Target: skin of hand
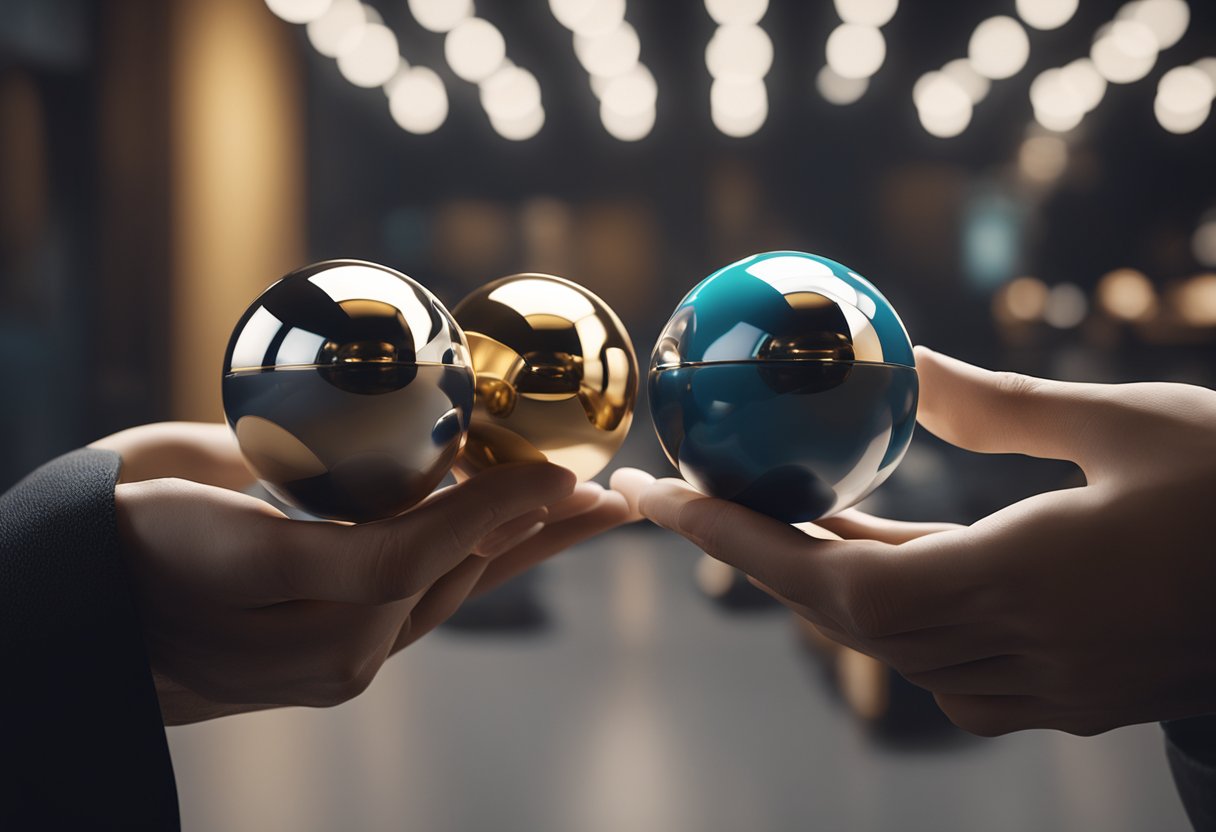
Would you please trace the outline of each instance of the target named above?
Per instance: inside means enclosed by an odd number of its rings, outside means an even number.
[[[116,450],[124,460],[115,496],[118,524],[165,722],[178,724],[284,705],[331,706],[355,697],[367,687],[385,660],[440,624],[469,596],[484,592],[577,542],[633,519],[622,496],[591,483],[576,486],[571,472],[547,463],[505,464],[437,492],[411,511],[392,519],[359,525],[291,520],[262,500],[234,491],[254,482],[229,431],[222,424],[162,423],[130,429],[95,442],[91,447]]]
[[[622,469],[612,483],[643,516],[686,537],[714,557],[729,563],[835,640],[888,663],[909,680],[931,691],[948,718],[967,731],[988,737],[1026,728],[1051,728],[1087,736],[1122,725],[1216,711],[1216,408],[1216,391],[1168,382],[1109,385],[1064,383],[984,370],[917,347],[922,396],[917,421],[936,436],[963,448],[986,453],[1017,453],[1076,462],[1086,477],[1086,486],[1033,496],[967,526],[902,523],[849,510],[818,523],[846,540],[824,540],[729,502],[705,497],[679,480],[655,480],[641,471]]]

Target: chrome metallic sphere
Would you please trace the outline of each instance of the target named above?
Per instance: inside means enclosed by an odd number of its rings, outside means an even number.
[[[905,453],[913,433],[919,387],[910,340],[894,309],[872,284],[843,265],[812,254],[784,251],[751,256],[716,271],[689,292],[673,313],[653,353],[649,376],[650,405],[657,433],[667,456],[689,483],[708,495],[729,499],[787,522],[806,522],[842,510],[865,497],[891,474]]]
[[[386,267],[353,260],[334,260],[311,265],[285,276],[254,301],[237,324],[227,348],[222,385],[225,414],[251,470],[271,493],[285,502],[321,517],[362,522],[390,517],[408,509],[429,494],[445,476],[464,443],[472,410],[474,383],[467,342],[443,304],[417,281]]]
[[[544,274],[519,274],[492,282],[463,299],[452,312],[467,336],[476,377],[476,401],[468,442],[456,465],[468,475],[500,462],[545,459],[574,471],[580,481],[590,479],[603,469],[623,442],[631,423],[638,382],[637,358],[627,332],[616,314],[597,296],[574,282]]]

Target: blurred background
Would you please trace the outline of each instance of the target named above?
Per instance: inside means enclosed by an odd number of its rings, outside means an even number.
[[[0,0],[0,340],[9,370],[0,415],[0,488],[54,455],[126,426],[169,418],[218,420],[222,350],[241,311],[272,280],[309,261],[345,256],[385,263],[423,282],[451,306],[480,283],[518,271],[553,272],[587,285],[619,311],[643,359],[680,296],[715,268],[760,250],[801,249],[837,259],[875,282],[899,310],[914,340],[991,367],[1082,381],[1174,380],[1213,386],[1216,373],[1216,5],[1180,0],[978,0],[971,2],[872,0],[331,0]],[[695,553],[654,531],[634,528],[582,548],[391,664],[366,696],[334,711],[262,713],[171,732],[188,828],[658,829],[753,828],[1184,828],[1153,725],[1086,740],[1037,732],[990,742],[963,741],[896,679],[855,674],[721,574],[696,567]],[[1070,464],[966,455],[922,434],[869,508],[905,518],[968,521],[1031,493],[1081,482]],[[620,462],[667,473],[643,403]]]

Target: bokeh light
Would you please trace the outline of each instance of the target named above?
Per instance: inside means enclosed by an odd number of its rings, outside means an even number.
[[[1160,79],[1154,104],[1154,112],[1161,126],[1170,132],[1179,133],[1191,132],[1201,126],[1208,118],[1216,88],[1207,74],[1195,66],[1180,66],[1169,70]]]
[[[390,80],[398,70],[400,60],[397,38],[391,30],[379,23],[368,23],[345,37],[337,59],[339,71],[350,83],[363,88],[379,87]]]
[[[1048,295],[1043,317],[1048,324],[1059,329],[1067,329],[1075,327],[1082,323],[1088,313],[1088,301],[1083,290],[1073,283],[1061,283],[1051,288]]]
[[[521,115],[505,118],[489,113],[491,126],[502,137],[512,141],[524,141],[533,137],[543,128],[545,121],[545,110],[538,104],[535,108]]]
[[[1206,267],[1216,267],[1216,209],[1206,213],[1201,219],[1192,236],[1192,251],[1195,258],[1200,264]]]
[[[976,71],[968,58],[959,58],[949,62],[942,67],[942,72],[956,82],[967,94],[973,105],[977,104],[985,98],[990,89],[991,83],[990,79]]]
[[[443,82],[433,70],[425,67],[407,67],[392,79],[388,87],[390,113],[395,122],[406,131],[420,135],[434,132],[445,122],[449,111],[449,101]]]
[[[623,113],[609,107],[602,100],[600,111],[602,123],[608,133],[615,138],[621,141],[631,142],[641,140],[652,132],[656,119],[656,110],[652,103],[650,107],[631,112]]]
[[[474,17],[463,21],[446,34],[444,46],[445,58],[456,75],[465,81],[476,83],[488,77],[502,65],[506,54],[504,38],[499,30],[487,20]]]
[[[1097,286],[1097,299],[1103,310],[1113,317],[1127,321],[1141,321],[1150,317],[1157,309],[1157,294],[1151,282],[1141,271],[1128,268],[1121,268],[1108,273],[1102,277]]]
[[[609,33],[596,37],[588,37],[577,33],[573,35],[574,51],[585,70],[593,76],[610,77],[626,72],[637,63],[640,53],[640,41],[634,27],[627,22],[623,22]]]
[[[628,72],[613,78],[603,87],[601,98],[601,107],[621,116],[636,116],[655,109],[657,94],[657,85],[651,72],[644,65],[638,64]]]
[[[869,85],[869,78],[845,78],[839,75],[829,66],[824,65],[816,75],[816,87],[820,94],[830,103],[843,106],[854,103],[864,95]]]
[[[554,11],[556,17],[573,32],[592,38],[604,35],[615,29],[623,22],[626,9],[626,0],[592,0],[592,2],[580,4],[586,8],[582,14],[572,14],[566,21]],[[569,4],[570,8],[577,9],[581,5],[577,2]],[[551,2],[551,9],[556,4]]]
[[[763,78],[769,72],[773,59],[773,48],[771,40],[763,29],[753,24],[732,24],[718,27],[706,47],[705,60],[711,76],[715,78],[733,78],[743,80]]]
[[[1006,16],[996,16],[981,22],[974,31],[968,44],[968,56],[975,70],[986,77],[996,80],[1012,77],[1024,67],[1029,55],[1029,40],[1024,28],[1013,18]]]
[[[288,22],[298,24],[306,23],[321,17],[330,7],[332,0],[266,0],[266,5],[275,15]]]
[[[913,98],[922,125],[931,135],[941,138],[949,138],[961,134],[970,123],[973,111],[971,100],[964,89],[951,77],[940,71],[925,73],[914,85]]]
[[[1090,56],[1097,71],[1109,82],[1123,84],[1131,83],[1142,79],[1152,70],[1158,55],[1158,42],[1152,31],[1144,23],[1131,19],[1117,19],[1099,29],[1092,46]]]
[[[1118,19],[1134,21],[1144,25],[1151,33],[1159,50],[1167,49],[1175,45],[1186,32],[1190,19],[1190,8],[1185,0],[1133,0],[1123,5],[1118,14]]]
[[[1009,318],[1022,322],[1033,322],[1042,319],[1047,306],[1049,292],[1047,287],[1040,279],[1030,276],[1023,276],[1010,281],[999,294],[998,301]]]
[[[314,48],[322,55],[333,58],[337,57],[349,37],[357,36],[357,32],[370,21],[364,7],[358,0],[334,0],[323,14],[307,24],[307,35]]]
[[[714,125],[724,134],[733,138],[742,138],[755,134],[764,124],[767,119],[769,109],[766,88],[762,83],[759,87],[764,96],[758,107],[746,114],[733,114],[711,106],[711,119]]]
[[[1058,28],[1067,23],[1074,15],[1078,7],[1078,0],[1016,0],[1016,9],[1019,16],[1027,25],[1040,30],[1050,30]]]
[[[885,38],[877,28],[849,23],[844,23],[837,27],[828,37],[825,50],[827,63],[836,74],[844,78],[867,78],[875,74],[884,62],[886,54]]]
[[[835,0],[835,6],[838,14],[845,23],[871,27],[881,27],[886,25],[894,16],[898,8],[898,0]]]
[[[446,33],[463,21],[473,16],[474,10],[472,0],[408,0],[408,7],[414,18],[421,27],[435,33]]]
[[[1019,170],[1025,178],[1038,184],[1049,184],[1057,180],[1064,172],[1067,166],[1069,157],[1068,144],[1062,138],[1052,135],[1034,135],[1025,139],[1019,149],[1018,158]]]
[[[1194,276],[1176,289],[1172,296],[1172,303],[1178,316],[1191,325],[1201,327],[1216,327],[1216,274],[1207,273]]]
[[[514,65],[505,65],[480,84],[480,97],[484,110],[494,119],[510,121],[521,119],[541,107],[541,88],[536,78],[530,71]]]
[[[768,10],[769,0],[705,0],[705,6],[708,13],[715,22],[720,25],[739,24],[754,24],[759,22]]]

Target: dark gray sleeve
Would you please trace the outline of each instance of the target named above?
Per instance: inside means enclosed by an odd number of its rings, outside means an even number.
[[[1198,832],[1216,832],[1216,714],[1162,722],[1166,737],[1166,751],[1175,782],[1191,823]]]
[[[0,812],[0,829],[179,829],[175,784],[161,716],[138,620],[123,564],[115,519],[114,490],[121,461],[114,452],[83,449],[65,455],[38,469],[0,498]]]

